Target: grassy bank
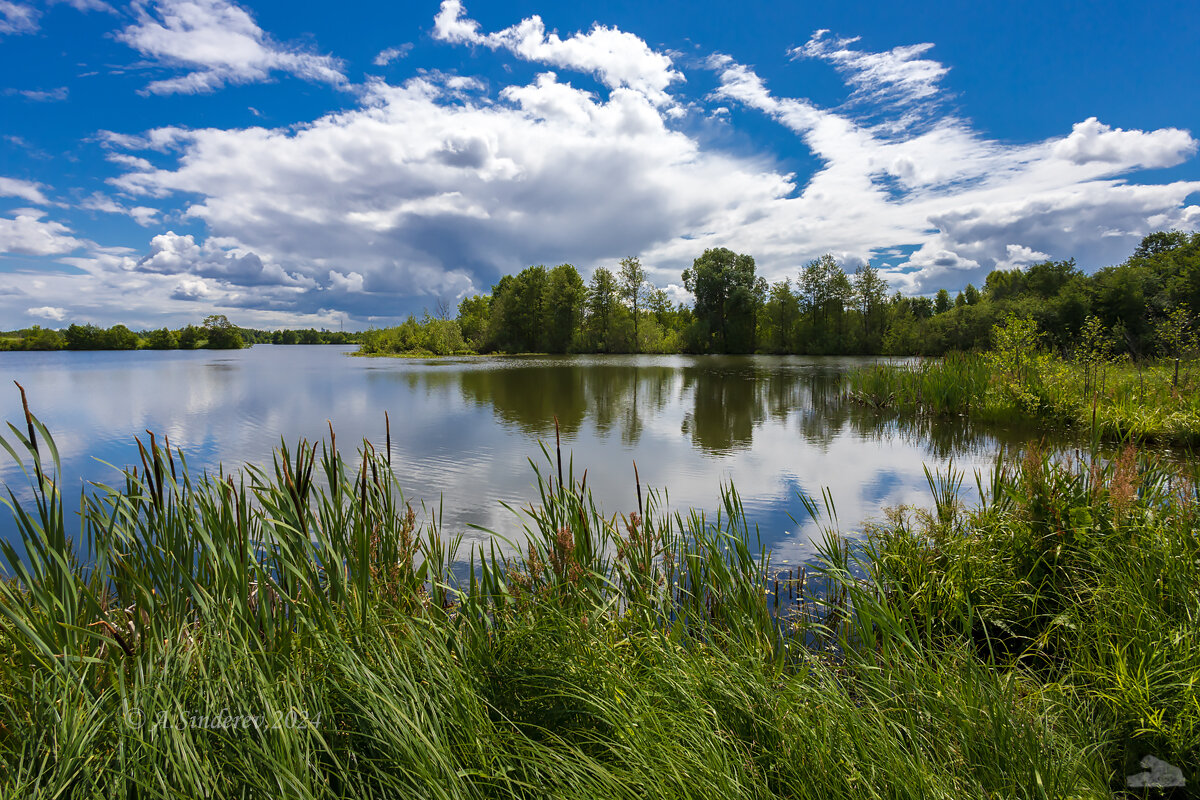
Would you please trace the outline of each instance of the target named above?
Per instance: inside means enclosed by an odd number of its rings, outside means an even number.
[[[446,353],[438,353],[427,350],[412,350],[401,352],[363,352],[361,349],[350,353],[350,356],[368,358],[403,358],[422,360],[439,359],[500,357],[506,354],[480,354],[474,351],[464,350]]]
[[[1053,459],[1031,447],[1019,463],[999,463],[979,487],[982,503],[964,511],[956,499],[962,475],[934,479],[934,511],[895,510],[873,533],[863,562],[872,572],[872,586],[887,588],[892,607],[932,642],[970,642],[980,660],[1023,673],[1043,691],[1059,692],[1104,732],[1096,745],[1121,772],[1137,773],[1139,760],[1150,753],[1182,767],[1194,796],[1200,779],[1200,640],[1200,472],[1193,463],[1185,473],[1140,458],[1131,446],[1107,464]]]
[[[47,797],[1109,797],[1131,759],[1149,751],[1175,763],[1197,764],[1195,686],[1198,564],[1195,491],[1155,473],[1130,473],[1130,459],[1092,469],[1034,460],[996,472],[982,508],[961,512],[941,482],[933,515],[897,514],[858,556],[831,530],[807,585],[772,592],[775,575],[733,490],[725,491],[719,516],[670,513],[654,491],[626,515],[605,516],[580,481],[551,461],[524,516],[528,538],[507,557],[492,548],[467,553],[433,521],[421,525],[400,494],[385,447],[343,456],[334,441],[280,450],[270,468],[248,467],[238,476],[191,473],[180,455],[150,442],[121,483],[84,500],[81,534],[71,543],[57,488],[52,441],[33,419],[8,438],[35,485],[35,503],[16,510],[22,541],[4,553],[12,579],[0,585],[4,637],[0,665],[0,796]]]
[[[1187,364],[1177,374],[1175,361],[1133,363],[1126,361],[1092,363],[1037,354],[1020,363],[1006,363],[992,354],[953,354],[908,365],[875,365],[854,370],[847,377],[847,389],[852,399],[883,412],[938,415],[964,415],[983,423],[1040,425],[1047,428],[1070,429],[1108,441],[1152,442],[1185,447],[1200,445],[1200,396],[1193,371]]]

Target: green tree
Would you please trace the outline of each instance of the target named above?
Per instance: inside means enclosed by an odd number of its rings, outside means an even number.
[[[1154,277],[1155,289],[1148,301],[1157,309],[1167,309],[1182,306],[1188,309],[1193,316],[1200,315],[1200,230],[1189,235],[1177,231],[1153,233],[1146,237],[1123,266],[1141,268]]]
[[[507,322],[515,284],[515,277],[511,275],[504,275],[492,288],[490,301],[485,349],[490,350],[508,350],[511,336]]]
[[[1163,353],[1174,362],[1173,387],[1178,389],[1180,361],[1196,347],[1196,336],[1193,324],[1189,314],[1185,308],[1179,306],[1170,311],[1164,318],[1156,323],[1155,332]]]
[[[571,349],[580,330],[586,296],[586,290],[583,280],[574,266],[570,264],[562,264],[549,271],[547,279],[543,309],[542,331],[546,350],[553,353],[564,353]]]
[[[832,272],[840,269],[831,254],[826,254],[809,262],[801,271],[798,282],[798,290],[803,310],[810,318],[813,330],[823,330],[827,321],[824,316],[827,312]]]
[[[484,349],[486,343],[491,313],[492,298],[488,295],[473,295],[463,299],[459,305],[457,318],[463,338],[470,347],[478,351]]]
[[[669,326],[669,320],[673,310],[667,292],[663,289],[655,288],[649,294],[647,298],[647,308],[654,316],[659,325],[665,327]]]
[[[1024,274],[1019,270],[995,270],[987,275],[985,282],[985,292],[990,300],[994,302],[1000,302],[1021,294],[1024,290]]]
[[[1137,259],[1144,259],[1162,255],[1170,252],[1187,244],[1187,234],[1176,230],[1167,232],[1161,231],[1152,233],[1144,237],[1133,253],[1132,258]]]
[[[791,349],[792,337],[796,323],[799,318],[799,300],[792,290],[790,280],[785,279],[770,286],[769,296],[765,304],[763,316],[766,328],[763,343],[770,352],[785,353]]]
[[[913,315],[920,320],[926,320],[932,317],[935,312],[934,303],[930,298],[921,296],[910,298],[912,311]]]
[[[949,292],[943,288],[938,291],[934,300],[934,312],[939,315],[948,312],[951,307],[951,302]]]
[[[244,343],[241,335],[237,328],[229,321],[225,315],[214,314],[204,318],[203,327],[207,341],[206,348],[211,349],[238,349],[243,347]]]
[[[1096,316],[1088,316],[1081,327],[1078,343],[1074,351],[1074,360],[1084,371],[1084,394],[1092,397],[1094,410],[1101,386],[1105,367],[1112,358],[1115,343],[1100,321]]]
[[[844,324],[845,308],[853,296],[853,288],[847,276],[832,254],[825,254],[805,265],[800,275],[799,286],[802,305],[806,316],[806,328],[802,344],[804,351],[810,353],[844,352],[846,348]]]
[[[597,352],[609,352],[612,336],[613,321],[615,316],[615,307],[618,303],[617,294],[617,282],[612,272],[605,267],[599,267],[594,270],[586,295],[587,309],[586,325],[588,339],[591,349]]]
[[[695,297],[694,312],[697,322],[702,325],[701,343],[705,350],[715,349],[721,352],[748,352],[754,349],[755,314],[762,286],[756,282],[754,258],[745,254],[736,254],[726,248],[707,249],[683,275],[684,285]]]
[[[1121,329],[1125,348],[1132,353],[1139,353],[1145,350],[1144,342],[1153,334],[1147,313],[1148,297],[1153,291],[1151,284],[1151,272],[1147,265],[1136,263],[1103,268],[1092,276],[1093,313],[1101,319],[1108,329]]]
[[[880,277],[877,270],[868,264],[856,269],[853,285],[855,299],[863,321],[864,347],[868,352],[877,353],[883,338],[886,319],[886,302],[888,283]]]
[[[1074,259],[1063,261],[1047,261],[1029,266],[1024,273],[1024,291],[1035,294],[1044,299],[1053,297],[1073,278],[1082,274],[1076,267]]]
[[[82,325],[72,324],[64,331],[64,335],[67,348],[73,350],[95,350],[104,348],[104,330],[95,325],[89,324]]]
[[[758,351],[759,335],[761,323],[761,312],[767,300],[769,285],[765,278],[760,276],[755,279],[752,289],[749,294],[750,312],[750,319],[749,328],[744,339],[744,343],[738,352],[754,352]]]
[[[620,267],[618,276],[620,296],[630,305],[633,317],[633,352],[640,352],[640,344],[638,326],[638,321],[640,309],[648,288],[645,271],[637,257],[626,257],[620,261]]]
[[[516,276],[504,276],[493,289],[491,316],[489,327],[489,346],[509,352],[528,352],[544,350],[542,330],[544,294],[547,280],[547,271],[543,265],[528,267]]]
[[[509,299],[510,303],[506,317],[514,339],[518,344],[515,351],[522,352],[545,351],[542,328],[544,297],[548,276],[546,268],[542,265],[528,267],[517,275]]]
[[[21,331],[21,341],[19,349],[28,350],[49,351],[63,349],[66,345],[66,338],[57,331],[36,325]]]
[[[443,319],[426,314],[421,323],[421,332],[418,349],[441,356],[454,354],[464,349],[464,342],[459,324],[456,320]]]
[[[164,350],[167,349],[174,349],[178,347],[178,334],[166,327],[150,331],[146,335],[145,342],[148,349]]]
[[[124,325],[118,324],[106,330],[101,338],[105,349],[116,350],[125,350],[136,349],[140,341],[139,337]]]
[[[179,331],[178,341],[180,349],[193,349],[197,346],[203,335],[203,330],[193,325],[189,325]]]
[[[1017,385],[1025,384],[1035,375],[1039,351],[1039,344],[1042,337],[1034,320],[1011,315],[1000,324],[994,326],[992,333],[992,349],[990,356],[996,367]]]

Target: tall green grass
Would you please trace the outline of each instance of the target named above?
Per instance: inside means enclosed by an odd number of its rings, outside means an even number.
[[[853,370],[846,378],[847,394],[853,401],[881,412],[941,416],[967,416],[979,422],[1010,425],[1031,424],[1055,429],[1074,430],[1086,436],[1113,442],[1129,441],[1187,447],[1200,445],[1200,397],[1188,372],[1176,386],[1174,362],[1133,364],[1127,362],[1105,363],[1099,366],[1072,362],[1040,354],[1016,375],[1006,374],[990,354],[951,354],[939,359],[929,359],[906,365],[878,364]]]
[[[640,491],[638,510],[608,517],[558,456],[534,471],[536,497],[522,513],[526,540],[463,552],[460,540],[409,510],[390,467],[388,447],[343,454],[335,440],[279,449],[271,467],[196,476],[178,452],[151,440],[120,482],[85,496],[78,538],[68,535],[52,439],[32,416],[5,439],[5,448],[27,467],[36,500],[26,509],[9,493],[22,540],[4,551],[10,579],[0,584],[0,795],[17,797],[639,797],[855,798],[1108,797],[1119,778],[1113,747],[1140,733],[1113,726],[1132,718],[1096,688],[1111,684],[1065,680],[1065,660],[1086,658],[1090,674],[1112,674],[1100,638],[1094,655],[1059,644],[1044,657],[1001,658],[981,647],[952,575],[975,568],[943,557],[949,539],[970,541],[951,490],[939,492],[936,531],[898,526],[877,538],[877,560],[867,560],[830,524],[810,583],[825,590],[792,613],[775,603],[775,573],[731,487],[715,516],[670,511],[663,494]],[[1159,643],[1195,598],[1183,592],[1188,567],[1175,565],[1173,578],[1156,589],[1111,584],[1109,624],[1133,607],[1159,616],[1146,622],[1145,647]],[[1152,564],[1165,568],[1185,542],[1172,538]],[[1015,622],[1014,653],[1039,637]],[[1079,622],[1100,635],[1091,604],[1078,608]],[[1083,597],[1072,587],[1055,605],[1059,616]],[[1023,479],[1003,472],[995,484],[1021,491]],[[1168,500],[1160,493],[1129,506],[1148,510]],[[1136,569],[1113,556],[1106,570]],[[1187,747],[1187,738],[1167,738],[1162,747]],[[999,514],[1001,498],[978,513]],[[1144,539],[1175,528],[1150,526]]]
[[[887,409],[923,414],[966,415],[983,404],[992,373],[983,359],[971,354],[953,353],[939,359],[923,359],[906,365],[877,364],[852,371],[847,377],[848,393],[858,402],[880,410]]]
[[[1129,446],[1113,459],[1056,458],[1032,448],[1017,463],[998,462],[990,477],[979,480],[980,505],[961,509],[947,476],[930,483],[943,487],[934,513],[902,508],[874,530],[862,563],[872,572],[872,586],[887,591],[888,603],[934,642],[969,643],[978,658],[999,668],[1022,672],[1092,718],[1104,732],[1096,744],[1108,762],[1127,774],[1139,772],[1138,760],[1150,754],[1181,767],[1194,791],[1200,784],[1200,597],[1200,472],[1193,465],[1183,470],[1143,457]]]

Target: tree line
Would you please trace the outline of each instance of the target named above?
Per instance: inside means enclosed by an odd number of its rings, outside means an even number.
[[[665,291],[649,285],[639,258],[623,258],[617,271],[597,267],[587,284],[571,263],[554,267],[532,266],[515,275],[504,275],[489,293],[463,298],[456,319],[426,315],[422,321],[410,316],[401,326],[364,332],[360,350],[365,353],[427,353],[442,355],[459,352],[623,353],[630,352],[679,352],[685,348],[680,335],[692,321],[691,310],[671,304]]]
[[[773,285],[757,274],[753,257],[724,248],[706,249],[680,277],[694,299],[690,305],[671,302],[665,290],[652,286],[638,257],[623,258],[617,269],[597,268],[586,283],[573,265],[533,266],[501,278],[489,293],[463,298],[453,319],[445,309],[436,315],[411,316],[398,326],[355,333],[308,329],[267,331],[236,327],[223,315],[211,315],[200,325],[135,332],[120,324],[107,328],[78,323],[59,330],[37,327],[0,334],[0,350],[236,348],[253,344],[359,344],[363,354],[578,353],[759,353],[825,355],[930,355],[987,349],[993,326],[1012,316],[1034,320],[1051,348],[1067,353],[1099,327],[1119,350],[1136,358],[1177,355],[1196,346],[1195,321],[1200,311],[1200,234],[1172,231],[1149,234],[1123,263],[1085,275],[1072,260],[1043,262],[1021,269],[992,271],[980,288],[970,284],[954,295],[944,289],[931,296],[907,296],[891,290],[877,270],[868,264],[848,273],[831,254],[814,259]]]
[[[1086,276],[1072,260],[1046,261],[1021,269],[992,271],[981,288],[970,284],[953,295],[944,288],[932,296],[908,296],[890,291],[886,280],[868,263],[848,274],[831,254],[816,258],[773,285],[757,274],[753,257],[723,248],[705,250],[681,276],[694,301],[691,305],[671,304],[665,291],[649,284],[639,258],[624,258],[616,271],[598,267],[586,284],[574,265],[532,266],[515,275],[504,275],[489,293],[463,298],[454,320],[445,315],[408,318],[401,326],[363,332],[360,351],[368,354],[407,353],[443,355],[455,353],[763,353],[823,355],[938,355],[952,351],[987,350],[993,326],[1013,316],[1035,320],[1051,348],[1067,353],[1099,326],[1119,349],[1135,357],[1178,355],[1179,350],[1195,347],[1194,322],[1200,310],[1200,234],[1171,231],[1147,235],[1124,262]]]
[[[186,349],[237,349],[259,343],[282,344],[355,344],[361,334],[336,331],[307,329],[261,330],[235,326],[226,316],[217,314],[206,317],[200,325],[189,325],[176,329],[166,327],[136,332],[121,324],[105,328],[90,324],[73,324],[58,330],[36,326],[26,329],[0,333],[0,350],[125,350],[148,349],[155,350]]]

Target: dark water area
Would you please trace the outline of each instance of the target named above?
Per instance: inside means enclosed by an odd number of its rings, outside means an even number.
[[[577,476],[587,469],[589,487],[608,514],[637,510],[634,460],[644,487],[666,488],[672,509],[717,511],[722,486],[733,482],[777,565],[809,559],[817,529],[805,516],[798,491],[818,497],[829,488],[843,532],[855,532],[889,505],[930,503],[924,467],[965,469],[964,494],[971,493],[974,469],[987,470],[999,449],[1024,443],[1026,432],[979,431],[958,420],[891,420],[845,400],[839,379],[849,369],[878,359],[753,356],[612,356],[473,358],[428,360],[351,357],[343,346],[258,346],[242,351],[0,353],[0,418],[20,424],[23,418],[14,379],[26,386],[32,409],[53,433],[62,457],[64,495],[70,512],[89,481],[116,483],[119,468],[139,463],[134,437],[152,431],[182,449],[192,469],[236,469],[246,462],[267,465],[278,444],[326,438],[331,423],[343,452],[366,437],[382,449],[385,439],[384,412],[391,418],[393,465],[413,507],[442,508],[444,528],[470,542],[488,538],[472,525],[519,537],[521,522],[501,504],[523,505],[536,496],[530,460],[545,464],[539,440],[553,451],[556,416],[560,424],[564,456],[572,459]],[[32,497],[20,468],[1,452],[0,477],[22,501]],[[16,529],[7,508],[0,511],[0,537],[12,539]]]

